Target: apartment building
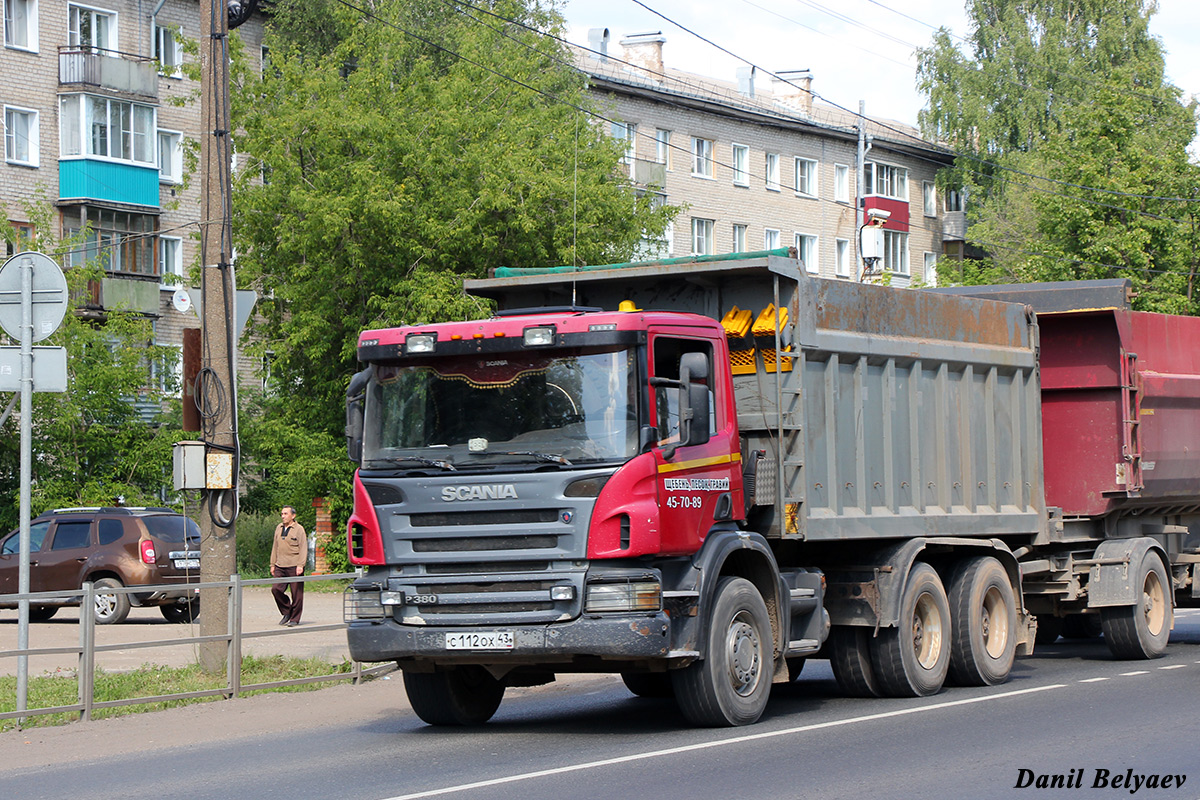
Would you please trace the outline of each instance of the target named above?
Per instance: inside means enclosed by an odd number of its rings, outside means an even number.
[[[649,249],[647,256],[672,257],[794,247],[810,273],[856,281],[863,275],[859,228],[882,221],[882,249],[871,264],[876,274],[887,273],[893,286],[936,283],[936,262],[945,255],[959,256],[966,224],[957,194],[940,197],[934,183],[936,172],[950,163],[953,156],[901,122],[861,118],[857,114],[813,99],[811,72],[793,71],[762,77],[753,66],[741,69],[733,82],[674,70],[663,63],[664,36],[657,32],[629,35],[612,47],[608,29],[592,30],[588,48],[575,50],[576,65],[589,77],[589,85],[612,136],[626,142],[625,163],[637,190],[657,194],[663,202],[684,207],[664,245]]]
[[[4,159],[0,166],[0,204],[8,222],[24,239],[33,234],[36,223],[25,209],[31,204],[51,203],[56,236],[70,236],[91,225],[85,246],[71,256],[71,263],[100,257],[106,276],[89,287],[84,313],[101,320],[106,309],[122,306],[147,315],[153,321],[157,343],[180,346],[183,329],[201,327],[196,310],[177,311],[171,299],[187,266],[198,261],[201,188],[198,171],[188,173],[188,163],[198,160],[200,127],[200,85],[185,74],[185,41],[200,40],[200,6],[197,0],[98,0],[93,4],[62,0],[4,0],[3,46],[0,50],[0,103],[3,107]],[[261,59],[262,16],[257,14],[234,31],[252,62]],[[242,360],[239,368],[245,380],[256,371]],[[192,290],[191,297],[199,303],[199,290]]]

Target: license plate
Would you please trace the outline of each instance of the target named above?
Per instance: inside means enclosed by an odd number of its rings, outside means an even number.
[[[514,633],[505,631],[485,631],[479,632],[446,633],[445,648],[449,650],[510,650],[514,648]]]
[[[176,569],[200,569],[200,559],[178,559],[173,562]]]

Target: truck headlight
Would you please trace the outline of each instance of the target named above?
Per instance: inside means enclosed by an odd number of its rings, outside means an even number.
[[[381,592],[377,590],[371,591],[357,591],[351,587],[346,590],[344,597],[344,621],[348,623],[364,619],[384,619],[386,615],[381,599]]]
[[[587,585],[585,611],[589,613],[620,612],[649,612],[662,610],[662,595],[660,583],[653,581],[628,581],[630,582],[594,583]]]

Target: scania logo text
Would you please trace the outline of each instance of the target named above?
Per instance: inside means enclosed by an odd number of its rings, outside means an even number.
[[[518,495],[515,486],[511,484],[502,484],[490,485],[472,485],[450,486],[443,487],[441,493],[443,501],[448,502],[483,500],[517,499]]]

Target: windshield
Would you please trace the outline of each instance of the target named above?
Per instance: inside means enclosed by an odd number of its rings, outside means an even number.
[[[637,426],[635,359],[633,350],[620,349],[603,351],[542,352],[453,357],[441,360],[434,366],[377,366],[367,390],[365,406],[363,466],[377,468],[404,463],[450,469],[508,461],[551,461],[563,464],[627,459],[637,453]]]

